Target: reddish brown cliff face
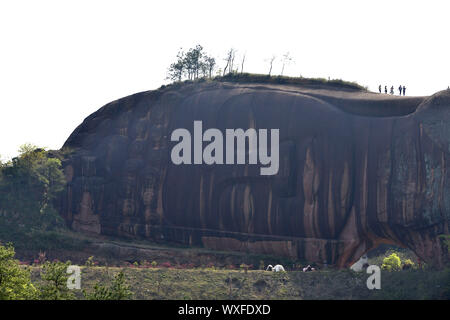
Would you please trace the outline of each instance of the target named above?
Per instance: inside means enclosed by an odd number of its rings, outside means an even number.
[[[68,139],[65,145],[74,151],[64,162],[68,185],[61,203],[61,210],[68,224],[75,230],[100,234],[171,240],[221,250],[236,250],[281,255],[344,267],[355,261],[364,253],[381,243],[391,243],[409,247],[425,260],[440,265],[448,261],[448,253],[438,235],[449,233],[450,203],[450,92],[441,92],[429,98],[409,98],[388,96],[347,89],[284,86],[271,84],[239,84],[214,82],[189,85],[136,94],[110,103],[87,118]],[[259,165],[174,165],[169,154],[176,143],[169,139],[176,128],[185,128],[192,132],[195,119],[203,121],[203,129],[216,128],[222,131],[231,128],[280,129],[280,166],[277,175],[261,176]],[[384,117],[366,116],[380,114]]]

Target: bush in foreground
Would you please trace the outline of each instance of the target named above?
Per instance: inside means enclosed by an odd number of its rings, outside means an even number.
[[[36,298],[38,292],[31,282],[30,273],[29,269],[24,269],[20,267],[19,261],[14,259],[15,253],[13,246],[9,244],[5,246],[0,245],[0,300],[28,300]]]
[[[392,271],[397,271],[401,269],[401,261],[399,257],[396,253],[393,253],[387,257],[383,259],[383,263],[381,267],[383,270]]]
[[[99,283],[95,284],[92,292],[88,293],[87,291],[83,290],[84,297],[88,300],[125,300],[131,297],[132,293],[129,289],[129,285],[126,285],[125,280],[124,274],[121,270],[119,273],[115,275],[113,281],[109,287],[104,286]]]
[[[53,262],[48,262],[48,261],[44,263],[42,270],[41,277],[44,283],[40,288],[40,299],[45,300],[70,300],[75,298],[74,294],[68,289],[67,285],[67,281],[69,276],[67,273],[67,269],[71,264],[70,260],[64,263],[59,261]]]

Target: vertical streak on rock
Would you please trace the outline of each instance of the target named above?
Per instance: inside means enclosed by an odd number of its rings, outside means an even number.
[[[330,235],[329,233],[330,238],[335,236],[335,229],[334,218],[336,213],[334,209],[333,187],[333,172],[331,171],[329,175],[328,194],[328,210],[327,214],[328,218],[328,224]]]
[[[250,233],[254,232],[253,231],[252,219],[254,209],[253,198],[251,194],[251,188],[249,184],[245,185],[243,202],[244,224],[244,228],[245,232]]]
[[[314,182],[315,170],[310,148],[306,148],[306,156],[304,168],[303,173],[303,185],[304,195],[305,203],[304,201],[303,220],[304,218],[303,224],[305,227],[305,233],[306,237],[313,237],[312,229],[313,225],[312,222],[312,218],[314,206],[314,187],[313,189]]]
[[[319,201],[315,201],[313,208],[313,214],[312,216],[314,225],[313,228],[314,231],[313,234],[315,238],[321,238],[322,236],[321,228],[319,218],[319,214],[321,213],[319,209]]]
[[[204,178],[203,173],[200,177],[199,188],[199,217],[200,223],[202,226],[202,228],[205,224],[204,223],[204,209],[205,205],[204,189]]]
[[[235,215],[236,203],[236,185],[233,185],[231,188],[231,201],[230,205],[231,213],[230,211],[231,219],[232,223],[234,227],[233,229],[235,229],[233,231],[239,230],[239,217],[236,217]],[[223,229],[223,223],[221,219],[220,223],[221,222],[220,228]]]
[[[356,124],[355,131],[359,132],[358,143],[359,145],[356,150],[355,191],[355,214],[356,232],[358,239],[362,235],[366,233],[368,221],[368,200],[369,192],[372,191],[369,185],[369,167],[371,164],[371,159],[369,159],[370,145],[371,143],[372,123],[370,119]],[[353,256],[355,252],[350,255]],[[353,249],[357,250],[358,248]]]
[[[99,215],[95,214],[92,210],[93,205],[92,200],[91,194],[85,190],[82,195],[80,206],[80,212],[74,215],[72,226],[75,230],[83,231],[86,232],[99,234],[101,230]]]
[[[340,190],[341,210],[340,220],[344,220],[346,216],[348,208],[348,204],[350,196],[350,175],[348,162],[344,162],[344,169],[342,175],[341,186]]]
[[[378,159],[378,163],[377,170],[378,171],[376,184],[377,182],[377,221],[379,222],[388,223],[388,217],[387,213],[388,209],[388,192],[390,172],[390,151],[388,150],[379,155]]]
[[[210,176],[209,187],[208,200],[207,213],[212,213],[213,211],[213,190],[215,177],[214,173],[211,173]],[[207,220],[209,221],[210,218],[208,214],[208,218],[203,221],[202,222],[202,227],[205,228],[207,224]],[[221,217],[219,217],[219,221],[221,221]]]
[[[167,170],[166,168],[162,169],[161,170],[161,176],[160,180],[158,196],[158,200],[156,212],[159,218],[159,222],[161,226],[162,224],[164,214],[163,201],[163,191],[165,182],[165,178]]]
[[[320,176],[320,169],[319,167],[315,165],[314,160],[313,161],[313,174],[314,172],[313,179],[312,187],[313,193],[312,192],[313,208],[313,212],[311,216],[312,220],[311,228],[314,232],[312,233],[314,237],[320,237],[320,229],[318,216],[319,212],[319,202],[318,195],[319,189],[321,185],[319,180],[323,177]]]
[[[268,199],[267,215],[267,219],[269,234],[273,234],[271,218],[272,208],[272,188],[270,188]]]
[[[445,162],[445,156],[444,152],[441,152],[441,183],[439,191],[440,191],[439,202],[439,209],[441,213],[441,217],[445,222],[445,206],[444,202],[445,192],[444,194],[445,186],[446,169]]]

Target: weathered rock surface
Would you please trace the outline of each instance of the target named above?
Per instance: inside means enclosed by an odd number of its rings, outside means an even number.
[[[68,224],[75,230],[99,234],[171,240],[221,250],[247,251],[281,255],[344,267],[350,265],[366,252],[381,243],[391,243],[409,247],[425,260],[440,265],[448,261],[448,253],[438,236],[449,233],[450,202],[450,91],[442,91],[430,97],[407,98],[381,95],[345,88],[294,86],[267,84],[211,83],[189,84],[136,94],[110,103],[88,117],[70,136],[64,146],[74,150],[63,163],[69,186],[60,202],[61,211]],[[170,141],[172,130],[185,127],[192,132],[193,120],[203,120],[203,129],[217,128],[224,132],[226,128],[280,128],[280,169],[275,176],[260,176],[259,165],[173,165],[169,153],[175,143]]]

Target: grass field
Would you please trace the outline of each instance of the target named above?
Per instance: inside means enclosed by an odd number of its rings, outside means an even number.
[[[348,269],[340,270],[328,268],[306,273],[299,271],[307,262],[239,252],[226,252],[214,251],[203,248],[193,248],[142,241],[127,241],[123,239],[92,238],[69,232],[57,236],[65,241],[54,241],[54,235],[44,241],[34,241],[33,250],[26,248],[25,241],[18,243],[18,259],[31,270],[32,282],[39,285],[41,267],[35,262],[40,252],[45,253],[45,259],[51,261],[55,259],[62,261],[70,260],[73,264],[80,265],[82,272],[81,277],[82,289],[90,292],[97,282],[107,286],[118,272],[123,271],[126,283],[133,293],[131,299],[180,299],[184,300],[197,299],[306,299],[336,300],[365,299],[450,299],[450,269],[434,270],[428,267],[424,268],[389,272],[381,271],[381,290],[369,290],[366,284],[369,274],[363,272],[357,273]],[[402,260],[411,259],[417,266],[417,257],[408,249],[386,246],[382,246],[369,253],[369,263],[381,266],[384,258],[395,252]],[[270,264],[282,263],[288,272],[280,273],[259,270]],[[85,298],[80,290],[74,290],[78,299]],[[239,267],[242,263],[250,267],[247,272]],[[92,261],[90,266],[85,265],[90,256]],[[49,242],[56,244],[48,247]]]
[[[252,271],[236,270],[189,269],[127,267],[123,268],[113,267],[82,267],[81,279],[82,289],[91,291],[95,283],[107,284],[120,270],[124,271],[126,282],[133,293],[131,299],[180,299],[184,300],[199,299],[306,299],[330,299],[334,300],[361,299],[450,299],[450,270],[437,271],[409,270],[394,272],[381,272],[381,290],[369,290],[365,284],[369,275],[364,272],[357,273],[349,270],[338,271],[329,269],[306,273],[298,271],[279,273],[256,270]],[[32,267],[32,281],[38,284],[40,280],[38,267]],[[83,296],[80,290],[75,290],[78,298],[82,300]]]

